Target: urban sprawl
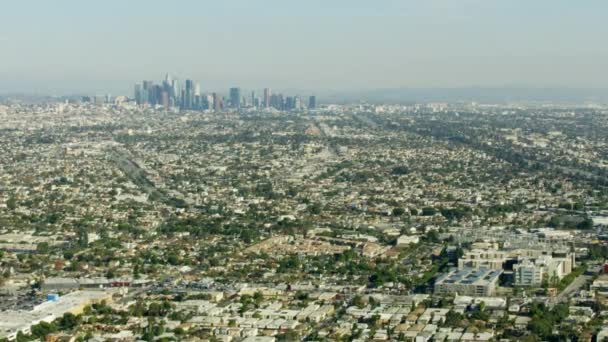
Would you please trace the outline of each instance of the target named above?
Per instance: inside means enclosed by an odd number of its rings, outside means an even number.
[[[608,107],[596,104],[500,103],[331,104],[315,97],[284,96],[267,88],[259,94],[232,87],[227,94],[203,93],[195,81],[180,82],[168,76],[159,84],[147,81],[135,86],[134,95],[47,99],[35,103],[7,97],[0,104],[0,340],[21,341],[379,341],[605,341],[608,336]]]

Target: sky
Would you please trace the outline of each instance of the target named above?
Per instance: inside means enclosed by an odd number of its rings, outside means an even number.
[[[584,88],[608,88],[608,19],[608,0],[416,0],[173,0],[0,0],[0,93],[23,92],[58,94],[93,92],[130,95],[134,83],[144,79],[161,80],[167,72],[181,79],[190,78],[200,81],[203,90],[223,89],[233,85],[248,88],[353,90],[387,88],[482,87],[514,86]]]

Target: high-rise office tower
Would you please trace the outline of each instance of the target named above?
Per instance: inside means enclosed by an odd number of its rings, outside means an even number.
[[[165,77],[165,79],[162,84],[164,92],[165,91],[166,91],[171,95],[172,80],[169,74],[167,73]]]
[[[294,102],[293,109],[296,110],[301,110],[302,106],[302,102],[300,96],[295,96],[294,98]]]
[[[161,99],[160,103],[165,109],[169,108],[170,102],[169,97],[169,93],[167,90],[163,90],[161,94]]]
[[[269,107],[277,108],[278,100],[278,96],[279,95],[274,94],[270,95],[269,103]]]
[[[264,91],[264,95],[263,104],[265,108],[267,108],[271,106],[271,101],[270,103],[271,97],[271,89],[269,88],[265,88]]]
[[[174,105],[175,96],[174,94],[173,83],[174,81],[168,73],[167,73],[163,82],[162,87],[162,91],[167,93],[168,102],[168,106],[170,106]],[[162,94],[161,92],[161,104],[163,103]]]
[[[314,96],[310,96],[309,99],[308,108],[311,109],[316,109],[316,96],[312,95]]]
[[[286,110],[285,109],[285,99],[282,94],[272,94],[270,97],[270,106],[280,111]]]
[[[140,84],[135,84],[134,89],[134,98],[135,100],[137,105],[141,105],[142,103],[142,85]]]
[[[162,100],[162,94],[163,88],[160,86],[162,85],[154,85],[153,90],[153,98],[152,105],[156,105],[161,104]]]
[[[285,110],[293,110],[295,108],[294,103],[294,98],[290,96],[287,96],[285,100]]]
[[[241,92],[240,88],[239,88],[233,87],[235,88],[230,88],[230,105],[231,107],[236,109],[240,109],[241,105]]]
[[[171,85],[172,91],[171,95],[174,99],[176,103],[180,103],[181,88],[177,79],[173,79],[171,82]]]
[[[213,93],[212,95],[213,97],[213,101],[214,111],[217,112],[221,111],[222,109],[222,101],[218,94],[217,93]]]
[[[202,102],[201,109],[206,110],[211,109],[213,106],[213,100],[212,96],[206,94],[202,96]]]
[[[183,102],[184,100],[184,109],[192,109],[193,104],[194,86],[194,82],[191,80],[187,79],[185,83],[185,92]]]
[[[153,96],[153,82],[151,81],[143,81],[142,92],[142,104],[147,105],[145,104],[150,104],[151,100]]]

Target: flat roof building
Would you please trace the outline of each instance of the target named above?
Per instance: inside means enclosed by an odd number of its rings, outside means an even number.
[[[471,296],[493,296],[496,289],[499,277],[502,273],[502,270],[494,270],[482,268],[481,269],[467,268],[454,270],[440,276],[435,283],[434,290],[436,294],[455,294]]]
[[[104,301],[111,302],[113,292],[97,291],[76,291],[59,297],[55,300],[45,302],[34,307],[32,311],[15,310],[11,310],[0,313],[0,339],[14,340],[19,332],[29,335],[31,326],[44,322],[49,323],[59,318],[65,313],[80,314],[87,305]]]

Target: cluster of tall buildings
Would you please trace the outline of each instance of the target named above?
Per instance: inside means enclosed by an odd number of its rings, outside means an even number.
[[[229,110],[240,110],[244,108],[265,109],[273,108],[280,111],[294,111],[318,108],[315,95],[309,97],[307,104],[298,96],[285,96],[281,94],[274,94],[270,88],[265,88],[261,98],[253,90],[249,96],[244,96],[240,88],[236,87],[229,89],[228,98],[216,93],[202,93],[200,83],[188,79],[182,84],[167,74],[165,78],[160,84],[156,84],[152,81],[144,81],[135,85],[134,92],[134,99],[138,105],[151,106],[161,106],[167,108],[178,108],[186,110],[212,110],[216,111]]]

